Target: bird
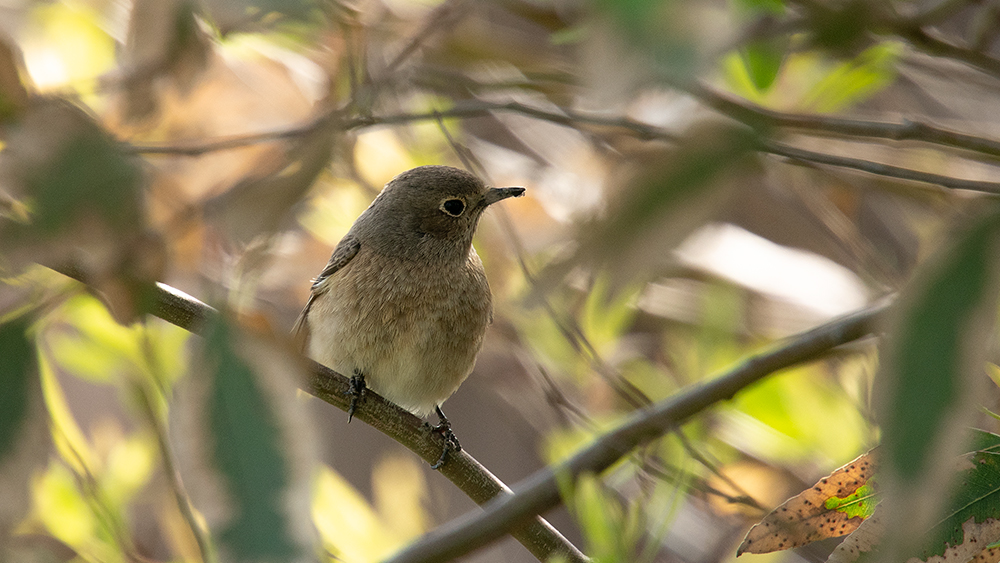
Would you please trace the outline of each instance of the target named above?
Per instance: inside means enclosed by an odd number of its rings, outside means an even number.
[[[336,246],[327,265],[312,282],[310,295],[293,329],[307,356],[351,379],[348,421],[352,418],[366,387],[421,418],[435,412],[440,423],[432,428],[444,436],[446,445],[433,469],[444,465],[449,449],[462,450],[440,405],[470,376],[493,314],[492,296],[483,265],[471,242],[481,217],[490,204],[525,194],[524,187],[489,187],[471,173],[450,166],[432,165],[410,169],[391,179]]]

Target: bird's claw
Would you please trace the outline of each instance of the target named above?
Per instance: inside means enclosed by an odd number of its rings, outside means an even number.
[[[439,424],[430,427],[431,432],[440,434],[444,440],[443,448],[440,456],[436,463],[431,466],[431,469],[436,470],[440,469],[445,463],[450,451],[460,452],[462,449],[461,444],[454,433],[450,422],[441,410],[440,407],[436,407],[436,413],[439,418]]]

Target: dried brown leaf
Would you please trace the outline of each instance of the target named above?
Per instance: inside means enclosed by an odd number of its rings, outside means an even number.
[[[834,498],[845,499],[867,483],[874,473],[875,465],[875,452],[869,452],[840,468],[817,482],[813,487],[791,498],[770,513],[750,530],[738,550],[737,555],[745,553],[765,553],[797,547],[826,538],[839,537],[852,533],[862,524],[863,518],[859,516],[850,517],[849,513],[826,507],[828,500]]]

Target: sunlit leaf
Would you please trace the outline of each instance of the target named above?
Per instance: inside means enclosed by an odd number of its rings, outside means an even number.
[[[591,474],[584,474],[577,479],[568,502],[587,540],[587,552],[595,562],[605,562],[628,561],[634,559],[637,525],[638,513],[626,509],[611,491],[607,491],[599,478]]]
[[[108,30],[104,16],[95,5],[77,2],[52,2],[35,4],[23,43],[26,66],[35,85],[42,91],[60,89],[64,92],[67,88],[86,96],[93,94],[97,83],[96,78],[113,69],[115,62],[116,40]]]
[[[791,498],[766,516],[750,530],[738,550],[737,555],[745,553],[767,553],[801,546],[820,540],[850,534],[860,526],[863,520],[871,515],[877,502],[871,480],[875,472],[876,457],[873,452],[863,455],[821,479],[811,488]]]
[[[425,509],[428,493],[423,470],[416,458],[406,455],[394,455],[381,459],[372,471],[372,492],[379,516],[386,528],[392,531],[401,544],[412,539],[425,532],[428,527],[428,515]]]
[[[836,66],[803,96],[802,105],[814,111],[826,113],[838,111],[865,100],[890,85],[895,80],[897,63],[903,51],[900,45],[895,43],[881,43],[867,49],[852,59]]]
[[[322,465],[315,479],[312,507],[313,519],[328,550],[345,561],[364,563],[381,561],[401,547],[416,534],[424,531],[421,525],[426,516],[420,506],[420,491],[406,490],[414,484],[412,479],[419,474],[420,468],[409,466],[412,462],[395,460],[389,463],[395,467],[391,469],[381,464],[373,473],[375,492],[379,506],[378,511],[343,477],[328,467]],[[400,483],[402,490],[398,489],[396,483],[389,482],[388,470],[410,483]],[[401,511],[396,513],[386,513],[389,502]],[[386,493],[398,496],[398,498],[383,498]],[[400,521],[408,517],[416,517],[411,521]],[[406,475],[395,474],[396,470],[402,470]],[[416,497],[407,494],[417,492]]]
[[[33,483],[33,494],[39,518],[53,536],[73,547],[84,552],[90,552],[95,548],[94,541],[99,524],[97,518],[88,505],[86,500],[76,485],[72,473],[64,466],[58,462],[53,462],[44,473],[38,476]]]

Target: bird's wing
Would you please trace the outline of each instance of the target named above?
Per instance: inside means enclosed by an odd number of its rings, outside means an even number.
[[[317,297],[325,292],[327,288],[325,282],[333,275],[349,263],[359,251],[361,244],[354,236],[348,235],[343,238],[337,246],[324,270],[312,281],[311,293],[293,328],[293,334],[295,339],[299,344],[302,350],[305,350],[308,343],[309,331],[306,320],[312,304]]]

